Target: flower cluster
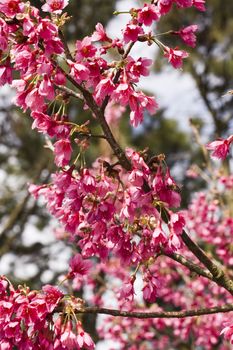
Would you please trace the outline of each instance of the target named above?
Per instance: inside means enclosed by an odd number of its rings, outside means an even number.
[[[91,350],[94,348],[94,344],[89,335],[84,331],[80,322],[75,322],[75,326],[71,320],[73,316],[69,314],[73,310],[80,308],[78,299],[69,300],[65,301],[63,293],[56,287],[45,285],[41,292],[31,290],[27,287],[20,286],[16,290],[4,277],[0,277],[0,323],[1,327],[0,334],[0,345],[1,349],[10,350],[16,346],[18,350],[29,349],[50,349],[69,350],[85,348]],[[59,307],[64,308],[64,312],[68,314],[69,321],[68,322],[62,313],[58,314]]]
[[[108,124],[116,124],[123,114],[129,112],[130,124],[135,127],[142,123],[145,113],[154,114],[158,107],[154,97],[144,93],[137,86],[141,78],[148,76],[153,61],[145,57],[133,57],[131,50],[137,42],[157,45],[174,68],[181,68],[188,53],[178,48],[169,47],[161,41],[154,24],[170,11],[174,5],[180,8],[194,7],[201,11],[205,10],[205,0],[158,0],[127,11],[128,20],[119,38],[110,38],[102,25],[98,23],[93,34],[75,42],[75,54],[70,52],[62,33],[62,27],[68,18],[60,13],[69,3],[65,0],[47,0],[42,9],[46,16],[28,2],[17,0],[5,0],[0,3],[0,85],[11,84],[16,90],[15,104],[25,111],[29,111],[33,121],[32,128],[47,136],[47,146],[53,152],[55,164],[59,168],[51,177],[51,182],[46,185],[30,185],[30,191],[35,197],[42,196],[50,213],[57,218],[66,232],[65,238],[80,252],[72,257],[64,282],[78,291],[89,285],[92,290],[91,302],[99,306],[105,305],[103,295],[110,280],[113,294],[119,307],[129,310],[145,310],[146,304],[158,302],[151,307],[160,310],[166,303],[178,310],[196,308],[200,305],[211,307],[215,295],[220,306],[222,300],[231,301],[225,290],[201,277],[201,282],[187,273],[187,268],[171,260],[176,251],[185,255],[183,259],[193,259],[191,253],[181,245],[181,238],[186,219],[190,233],[212,246],[213,254],[228,266],[232,266],[231,245],[233,222],[230,215],[221,214],[216,198],[207,198],[206,194],[200,193],[192,202],[188,211],[179,212],[181,198],[179,188],[171,175],[163,155],[148,157],[146,150],[141,152],[128,148],[124,152],[116,141]],[[47,285],[40,291],[33,291],[21,286],[15,289],[3,276],[0,280],[0,349],[49,349],[53,350],[94,349],[94,342],[83,329],[77,314],[84,310],[82,300],[63,294],[58,288]],[[218,342],[219,330],[225,320],[223,315],[205,316],[199,328],[195,319],[175,320],[147,320],[139,323],[129,335],[133,321],[128,319],[109,325],[101,324],[100,334],[105,338],[112,338],[121,349],[135,349],[138,342],[144,340],[143,349],[173,347],[179,348],[182,341],[189,341],[191,332],[198,345],[210,350]],[[104,135],[93,135],[91,129],[91,119],[82,125],[75,124],[68,114],[66,106],[70,97],[81,99],[102,128]],[[115,159],[99,159],[88,169],[83,158],[92,136],[102,137],[112,148]],[[225,159],[233,139],[232,135],[225,140],[219,139],[207,145],[215,157]],[[169,34],[179,36],[184,43],[191,47],[195,47],[197,26],[191,25],[176,31],[171,30]],[[232,178],[221,177],[220,184],[225,190],[232,190]],[[227,326],[223,331],[227,339],[232,340],[232,326]],[[110,62],[109,55],[113,50],[118,60]],[[137,288],[136,281],[140,275],[142,286]],[[97,285],[101,278],[102,287],[98,290]],[[13,72],[17,72],[18,79],[13,79]],[[139,292],[142,297],[139,304],[137,299]],[[227,348],[224,343],[222,350]]]

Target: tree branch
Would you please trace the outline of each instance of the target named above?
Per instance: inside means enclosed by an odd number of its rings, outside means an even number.
[[[70,82],[81,91],[86,102],[86,103],[98,120],[106,137],[108,142],[123,168],[124,168],[128,171],[131,170],[131,164],[124,152],[114,137],[110,128],[105,118],[104,112],[105,104],[100,108],[96,103],[91,93],[82,86],[76,82],[73,78],[60,67],[63,71]],[[224,288],[228,291],[233,295],[233,281],[229,279],[222,269],[212,262],[211,260],[199,246],[191,239],[187,233],[183,230],[181,237],[183,241],[188,248],[209,271],[212,275],[215,282],[220,286]],[[169,222],[169,214],[166,209],[167,208],[162,208],[162,212],[161,214],[165,221],[165,222]],[[144,183],[143,188],[147,193],[150,189],[147,183]]]
[[[220,286],[224,288],[228,291],[229,291],[232,296],[233,294],[233,281],[230,279],[228,277],[221,268],[221,267],[217,266],[205,253],[189,236],[185,231],[184,229],[181,236],[181,237],[183,241],[188,248],[208,270],[209,270],[213,277],[213,281],[214,281]]]
[[[162,254],[170,258],[186,267],[191,271],[194,272],[199,275],[209,279],[209,280],[213,281],[213,277],[211,273],[208,271],[203,269],[199,266],[196,264],[195,264],[181,255],[173,252],[169,253],[164,253]]]
[[[86,307],[75,312],[79,313],[84,314],[90,313],[91,314],[102,314],[116,316],[134,318],[142,319],[157,318],[182,318],[198,316],[205,315],[220,313],[224,313],[228,312],[233,311],[233,304],[227,304],[223,306],[218,306],[210,308],[205,308],[186,310],[181,311],[155,312],[133,312],[114,309],[103,308],[93,307]]]

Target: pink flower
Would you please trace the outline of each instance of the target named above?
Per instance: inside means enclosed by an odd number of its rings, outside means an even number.
[[[45,97],[49,100],[53,100],[55,95],[54,93],[54,89],[50,79],[49,79],[48,75],[44,75],[40,84],[39,87],[38,91],[40,95]]]
[[[91,261],[83,259],[81,255],[80,254],[76,254],[70,261],[70,271],[68,274],[68,278],[73,278],[77,275],[81,276],[82,277],[86,275],[92,266],[92,265]]]
[[[7,17],[13,18],[14,17],[21,12],[22,12],[24,6],[20,2],[20,0],[1,0],[0,3],[0,12],[4,13]]]
[[[47,0],[45,4],[42,6],[42,10],[46,12],[51,12],[56,14],[60,14],[64,8],[68,5],[68,0]]]
[[[204,11],[206,10],[205,5],[205,0],[193,0],[193,6],[194,6],[200,11]]]
[[[72,327],[73,329],[72,321],[67,321],[67,323],[62,328],[62,333],[60,339],[62,346],[68,350],[78,349],[77,339],[77,335],[73,332]]]
[[[26,107],[32,109],[30,110],[35,111],[39,112],[43,111],[44,103],[44,97],[41,96],[38,91],[38,88],[34,88],[26,95],[25,99],[25,103]]]
[[[207,149],[212,151],[211,156],[212,157],[221,159],[225,159],[229,152],[230,145],[233,141],[233,135],[232,135],[226,139],[219,138],[217,140],[207,144],[206,147]]]
[[[84,331],[80,322],[78,323],[77,323],[76,327],[78,335],[77,336],[77,343],[80,348],[84,348],[88,350],[93,350],[95,347],[95,345],[89,334]]]
[[[95,27],[95,30],[93,34],[92,35],[91,40],[94,41],[102,41],[111,42],[112,40],[108,37],[104,28],[102,24],[101,23],[97,23]]]
[[[141,75],[146,76],[150,75],[149,74],[149,69],[152,64],[152,60],[150,59],[145,58],[141,57],[136,61],[135,62],[133,58],[129,56],[128,59],[128,65],[127,63],[126,69],[127,73],[130,72],[130,77],[132,81],[132,78],[134,82],[138,82]]]
[[[174,49],[167,47],[166,46],[164,56],[168,58],[168,61],[172,64],[174,68],[181,68],[183,64],[183,59],[188,57],[188,53],[186,51]]]
[[[178,7],[191,7],[193,3],[193,0],[175,0],[175,4],[176,3]]]
[[[198,26],[196,25],[191,25],[189,26],[184,28],[179,31],[175,32],[174,33],[179,35],[184,42],[188,45],[192,47],[195,47],[196,43],[196,37],[194,33],[198,30]]]
[[[136,42],[140,34],[143,34],[143,29],[139,25],[133,24],[128,24],[124,30],[123,32],[124,42],[127,43],[131,41]]]
[[[138,11],[138,19],[139,23],[143,24],[147,26],[150,26],[153,22],[154,21],[158,20],[160,16],[160,13],[158,9],[159,8],[152,4],[144,4],[144,7]]]
[[[144,275],[143,279],[144,283],[143,290],[142,288],[143,293],[143,297],[146,301],[151,303],[155,301],[157,296],[157,292],[160,286],[158,280],[158,278],[152,275],[153,274],[149,271],[147,271]]]
[[[85,58],[90,58],[95,56],[97,50],[95,46],[93,45],[92,44],[92,38],[90,37],[85,37],[82,41],[78,40],[76,42],[76,56],[75,56],[77,61],[81,61]]]
[[[114,90],[114,85],[111,78],[110,77],[106,77],[108,78],[101,79],[97,86],[96,87],[96,93],[95,95],[98,102],[100,104],[107,95],[111,95]]]
[[[59,304],[60,300],[62,299],[64,295],[57,287],[50,285],[46,285],[42,288],[44,295],[45,293],[45,300],[48,312],[50,313],[54,311],[55,307]]]
[[[9,32],[8,27],[5,21],[1,18],[0,19],[0,50],[2,51],[6,51],[8,46],[8,34]]]
[[[63,167],[66,165],[68,165],[71,157],[72,151],[71,144],[69,139],[61,139],[54,144],[55,162],[58,167]]]
[[[223,328],[220,334],[224,334],[225,339],[229,340],[232,345],[233,343],[233,325],[228,325],[230,326],[225,326],[227,327]]]
[[[173,0],[158,0],[158,7],[161,14],[162,15],[163,15],[169,12],[172,6]]]
[[[69,60],[67,61],[70,66],[71,70],[71,74],[77,81],[77,82],[81,83],[83,81],[88,79],[89,75],[89,70],[84,64],[78,63],[73,63],[73,62]]]
[[[7,84],[7,83],[10,84],[12,83],[12,68],[8,65],[2,65],[4,66],[0,66],[0,86]]]

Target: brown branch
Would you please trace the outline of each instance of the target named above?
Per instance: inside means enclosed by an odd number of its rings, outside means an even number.
[[[163,251],[163,254],[186,267],[191,271],[194,272],[200,276],[202,276],[209,279],[209,280],[213,281],[213,277],[211,273],[209,271],[202,269],[199,265],[195,264],[181,255],[173,252],[169,253],[164,253]]]
[[[63,70],[63,71],[70,82],[79,89],[82,93],[87,105],[96,117],[100,124],[106,137],[108,142],[123,168],[124,168],[128,171],[131,170],[131,164],[124,152],[114,137],[110,128],[105,118],[103,104],[101,108],[97,105],[91,93],[87,90],[81,85],[76,82],[70,75]],[[233,283],[227,276],[220,267],[213,263],[209,257],[205,253],[189,236],[184,229],[181,236],[183,241],[188,248],[209,271],[212,275],[215,282],[220,286],[224,288],[228,291],[233,295]],[[165,222],[169,222],[169,214],[165,208],[163,208],[161,214]],[[150,189],[147,183],[144,183],[143,188],[147,193]],[[161,210],[159,207],[158,210]]]
[[[230,279],[228,277],[221,268],[214,263],[199,246],[191,239],[187,233],[183,230],[181,237],[183,241],[188,248],[208,270],[209,270],[213,277],[213,281],[214,281],[220,286],[224,288],[228,291],[233,295],[233,281]]]
[[[224,313],[228,312],[233,311],[233,304],[227,304],[223,306],[219,306],[208,308],[204,308],[187,310],[179,311],[173,311],[163,312],[165,311],[157,312],[132,312],[114,309],[103,308],[93,307],[87,307],[83,309],[78,310],[77,313],[85,314],[89,313],[90,314],[102,314],[116,316],[134,318],[142,319],[157,318],[182,318],[199,316],[220,313]]]

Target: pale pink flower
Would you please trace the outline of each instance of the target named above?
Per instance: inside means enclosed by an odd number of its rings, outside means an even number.
[[[46,0],[46,3],[42,6],[42,10],[46,12],[51,12],[56,14],[60,14],[64,8],[68,5],[68,0]]]
[[[95,30],[91,37],[91,40],[94,41],[102,41],[111,42],[112,40],[108,37],[104,28],[102,24],[101,23],[97,23],[95,27]]]

